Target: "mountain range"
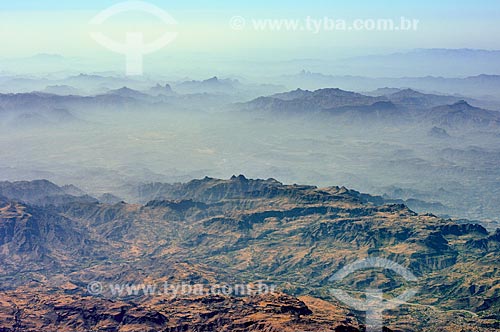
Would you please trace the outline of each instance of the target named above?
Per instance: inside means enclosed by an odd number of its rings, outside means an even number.
[[[493,104],[498,107],[498,99],[495,94],[500,85],[500,75],[488,74],[482,74],[464,77],[421,76],[393,77],[387,77],[383,76],[377,77],[356,76],[348,75],[342,76],[334,75],[330,75],[303,70],[296,74],[283,75],[272,80],[276,84],[281,84],[290,88],[299,87],[310,89],[317,89],[335,86],[345,90],[353,90],[361,92],[374,90],[384,86],[395,91],[409,88],[414,90],[425,91],[426,93],[447,94],[463,96],[471,96],[478,99],[497,101]]]
[[[417,296],[407,304],[387,312],[384,317],[385,331],[491,331],[499,329],[500,277],[497,265],[500,245],[500,230],[489,232],[479,224],[462,220],[443,219],[431,214],[417,214],[404,205],[389,203],[382,198],[335,186],[322,188],[306,185],[285,185],[274,179],[252,180],[240,175],[225,180],[207,177],[186,183],[170,184],[156,183],[137,187],[136,192],[146,203],[136,204],[121,202],[110,204],[90,199],[74,186],[60,187],[47,181],[0,183],[0,249],[2,292],[0,296],[0,329],[7,331],[23,330],[80,331],[95,329],[139,331],[192,331],[207,330],[258,331],[291,331],[312,328],[328,331],[363,331],[364,317],[333,297],[329,290],[333,287],[346,289],[352,296],[367,288],[379,288],[393,296],[410,287],[420,288]],[[120,299],[104,293],[97,297],[87,292],[88,282],[117,283],[144,283],[148,281],[173,284],[184,282],[200,284],[266,282],[276,285],[277,294],[245,298],[234,296],[190,296],[173,299],[162,296],[126,296]],[[380,257],[399,263],[413,272],[418,280],[411,284],[379,269],[360,271],[341,282],[330,282],[330,277],[344,266],[365,257]]]
[[[466,101],[453,96],[426,94],[410,89],[401,90],[380,96],[369,96],[339,89],[323,89],[312,91],[298,89],[290,92],[277,94],[267,97],[261,97],[246,103],[237,104],[238,109],[243,111],[276,115],[322,116],[327,115],[344,122],[360,121],[365,124],[367,119],[372,122],[395,123],[429,124],[435,126],[458,129],[481,128],[497,128],[500,121],[500,112],[486,110],[472,106]]]

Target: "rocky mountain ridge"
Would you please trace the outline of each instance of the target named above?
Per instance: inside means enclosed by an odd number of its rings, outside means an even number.
[[[340,331],[357,331],[364,317],[358,314],[345,325],[349,309],[330,294],[329,289],[341,287],[355,294],[367,288],[380,288],[390,296],[398,294],[411,285],[397,276],[377,269],[358,272],[338,283],[329,281],[332,274],[348,264],[365,257],[382,257],[403,265],[417,275],[420,292],[408,305],[386,313],[385,321],[388,329],[396,331],[433,331],[446,320],[455,331],[492,331],[499,328],[500,277],[497,265],[500,243],[498,232],[489,232],[478,224],[443,219],[430,214],[419,215],[401,204],[388,204],[381,198],[338,187],[319,188],[305,185],[285,185],[274,179],[252,180],[240,175],[226,180],[206,178],[182,184],[154,184],[140,188],[145,198],[155,198],[142,204],[108,204],[91,201],[71,201],[56,205],[33,205],[17,202],[11,197],[3,197],[0,204],[2,287],[9,292],[2,297],[3,304],[13,302],[20,287],[28,283],[33,284],[33,295],[46,299],[50,288],[54,300],[72,301],[73,306],[61,308],[64,327],[83,328],[74,309],[80,303],[98,303],[88,299],[87,284],[92,281],[107,283],[143,283],[149,281],[174,284],[183,282],[207,284],[255,282],[262,279],[277,286],[277,291],[292,296],[284,302],[295,301],[293,297],[325,301],[308,316],[313,320],[330,303],[343,313],[335,321]],[[225,304],[201,321],[184,327],[188,331],[194,331],[205,323],[244,331],[272,331],[305,325],[295,319],[295,314],[272,312],[264,317],[257,304],[248,307],[248,315],[261,317],[259,322],[241,326],[231,325],[241,320],[235,311],[247,312],[239,298],[217,300]],[[153,324],[148,318],[139,318],[136,329],[168,330],[175,320],[155,304],[158,297],[124,297],[136,306],[148,306],[146,317],[165,317]],[[13,331],[11,305],[4,304],[0,326]],[[110,329],[129,324],[128,320],[109,318],[92,318],[98,324],[110,324]],[[37,319],[50,320],[49,327],[55,329],[57,325],[42,313],[44,309],[38,306]],[[168,304],[179,310],[188,310],[189,304],[183,301]],[[19,196],[19,190],[3,191],[3,196],[13,193]],[[27,315],[30,311],[26,304],[19,304]],[[193,304],[202,305],[205,300],[197,299]],[[30,187],[29,183],[20,183],[21,188]],[[312,326],[325,327],[316,321]],[[103,300],[112,295],[102,293]],[[112,305],[107,301],[102,310]]]

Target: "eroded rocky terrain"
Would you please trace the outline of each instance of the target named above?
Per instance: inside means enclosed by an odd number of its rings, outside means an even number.
[[[380,197],[367,195],[341,187],[320,188],[301,185],[285,185],[275,180],[250,180],[240,175],[227,180],[206,178],[183,184],[151,184],[137,189],[145,200],[144,204],[102,203],[73,188],[60,188],[48,182],[3,183],[0,187],[0,277],[2,289],[0,331],[339,331],[357,331],[363,328],[364,316],[338,301],[331,293],[331,288],[342,288],[356,298],[368,288],[379,288],[392,298],[410,287],[418,288],[418,294],[409,303],[385,312],[385,327],[393,331],[494,331],[500,329],[500,280],[499,261],[500,231],[490,232],[479,224],[440,218],[430,214],[418,214],[401,204],[390,204]],[[119,283],[136,284],[246,284],[260,281],[277,286],[275,294],[244,297],[230,295],[182,296],[113,294],[106,290],[107,285]],[[340,282],[330,282],[330,277],[344,266],[365,257],[381,257],[399,263],[414,273],[418,281],[410,282],[391,272],[378,269],[357,271]],[[88,286],[93,281],[106,286],[98,295],[89,293]]]

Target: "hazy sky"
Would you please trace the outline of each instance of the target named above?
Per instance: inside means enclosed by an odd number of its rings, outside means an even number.
[[[372,53],[382,53],[415,48],[467,48],[500,49],[500,0],[480,0],[476,1],[448,0],[391,1],[387,0],[312,1],[256,0],[245,3],[227,0],[210,2],[198,0],[170,1],[149,0],[169,13],[179,23],[174,26],[166,26],[152,15],[136,13],[121,13],[97,28],[112,39],[124,41],[126,31],[141,31],[146,41],[155,40],[166,30],[177,32],[179,37],[152,56],[158,59],[187,55],[199,62],[205,57],[238,60],[281,60],[305,58],[327,59]],[[121,1],[106,0],[66,1],[45,0],[15,1],[0,0],[0,42],[2,46],[1,58],[26,57],[39,53],[61,54],[66,56],[91,58],[98,62],[117,56],[97,43],[90,37],[90,32],[97,29],[88,23],[97,14],[108,7]],[[397,23],[402,17],[419,20],[417,31],[329,31],[322,28],[316,32],[305,29],[273,31],[269,29],[255,30],[254,20],[277,19],[297,20],[303,24],[308,17],[321,22],[326,17],[337,20],[344,19],[350,22],[355,19],[394,19]],[[245,19],[244,27],[236,30],[230,25],[234,16]]]

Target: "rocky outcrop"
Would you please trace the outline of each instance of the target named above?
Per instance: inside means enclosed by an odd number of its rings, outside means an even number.
[[[86,233],[71,220],[60,215],[53,210],[27,206],[18,203],[10,202],[0,208],[0,256],[5,263],[12,264],[15,270],[30,269],[30,265],[38,262],[37,269],[55,268],[65,264],[65,259],[70,260],[73,255],[80,257],[90,254],[90,246],[91,242]]]
[[[193,332],[197,331],[280,332],[304,331],[308,330],[360,332],[359,325],[353,320],[341,315],[338,308],[331,312],[332,316],[326,319],[310,310],[305,303],[298,299],[281,294],[257,296],[244,299],[218,296],[213,296],[179,299],[154,299],[139,303],[133,302],[112,301],[103,299],[58,293],[37,293],[35,298],[30,297],[34,290],[25,293],[11,292],[0,295],[0,330],[7,332],[23,331],[30,332],[46,331],[50,332],[127,331],[173,332],[182,331]]]
[[[61,205],[73,203],[90,203],[97,202],[97,200],[85,194],[81,194],[80,190],[74,186],[70,187],[60,187],[49,181],[45,180],[37,180],[33,181],[3,182],[0,182],[0,195],[12,200],[18,201],[33,205],[47,206],[52,205]]]

